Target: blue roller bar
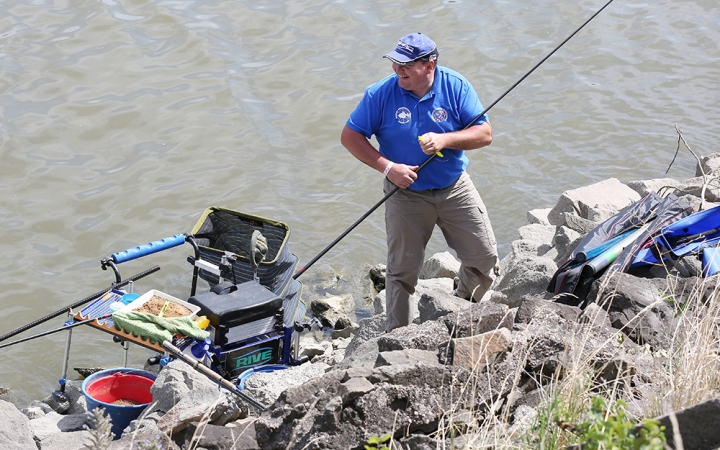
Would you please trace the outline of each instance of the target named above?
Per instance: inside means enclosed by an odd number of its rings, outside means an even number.
[[[111,257],[114,263],[119,264],[125,262],[181,245],[185,242],[185,238],[184,234],[176,234],[176,235],[155,241],[116,253],[112,254]]]

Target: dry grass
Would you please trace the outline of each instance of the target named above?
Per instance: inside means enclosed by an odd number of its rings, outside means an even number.
[[[663,296],[657,301],[670,303],[674,307],[678,321],[672,335],[670,348],[657,351],[652,355],[658,364],[654,373],[646,375],[653,379],[642,389],[637,389],[635,375],[631,369],[610,381],[603,381],[599,376],[599,369],[592,364],[596,350],[573,351],[569,363],[549,379],[536,379],[543,398],[538,414],[531,426],[515,423],[515,418],[501,402],[479,402],[473,405],[456,405],[443,413],[440,426],[435,436],[438,449],[560,449],[579,441],[573,430],[586,416],[596,395],[602,397],[610,407],[626,402],[628,418],[636,423],[688,407],[720,395],[720,294],[716,289],[709,293],[704,291],[710,286],[706,282],[682,299]],[[490,384],[491,366],[476,369],[475,382]],[[507,376],[504,382],[515,386],[524,374],[521,362],[514,373]],[[581,342],[586,343],[593,329],[585,325],[578,334]],[[467,390],[483,391],[484,386],[458,386],[457,399]],[[639,347],[637,351],[651,353],[648,347]],[[653,308],[650,304],[635,320]],[[531,352],[533,343],[529,343],[524,353]],[[473,411],[468,418],[468,406]],[[678,441],[675,448],[681,448]]]
[[[678,324],[673,334],[672,347],[668,349],[670,357],[661,378],[656,381],[659,394],[653,403],[658,409],[647,409],[647,414],[667,413],[702,402],[720,395],[720,328],[720,294],[716,287],[705,299],[703,293],[706,287],[703,283],[685,299],[673,299],[678,315]]]

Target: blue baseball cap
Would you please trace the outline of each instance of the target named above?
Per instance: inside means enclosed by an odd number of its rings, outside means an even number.
[[[418,59],[429,56],[431,60],[434,60],[433,56],[437,55],[436,44],[428,37],[421,33],[413,33],[403,37],[399,40],[395,49],[384,56],[393,62],[400,65],[407,65]]]

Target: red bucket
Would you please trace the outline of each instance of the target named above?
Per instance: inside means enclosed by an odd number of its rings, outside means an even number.
[[[127,369],[113,369],[95,373],[84,380],[82,384],[82,391],[86,398],[88,412],[97,407],[103,408],[110,417],[112,422],[112,428],[116,439],[120,437],[123,431],[131,421],[137,418],[145,407],[153,401],[150,389],[155,380],[155,374],[141,370]]]

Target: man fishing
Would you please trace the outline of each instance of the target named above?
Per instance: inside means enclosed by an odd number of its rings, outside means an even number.
[[[436,225],[440,227],[449,247],[455,251],[461,262],[458,285],[454,295],[479,301],[491,285],[493,270],[497,261],[496,241],[485,206],[465,169],[469,163],[464,151],[485,147],[492,142],[492,128],[474,89],[462,75],[450,69],[437,65],[438,51],[434,41],[420,33],[412,33],[400,39],[395,49],[384,56],[392,62],[393,74],[368,87],[363,98],[351,114],[341,134],[341,142],[354,157],[385,175],[384,190],[386,194],[399,187],[398,192],[387,200],[385,217],[388,250],[386,280],[387,331],[407,325],[412,321],[410,300],[415,288],[424,259],[425,248]],[[379,145],[377,150],[368,139],[374,135]],[[433,159],[419,171],[419,167],[429,158]]]

